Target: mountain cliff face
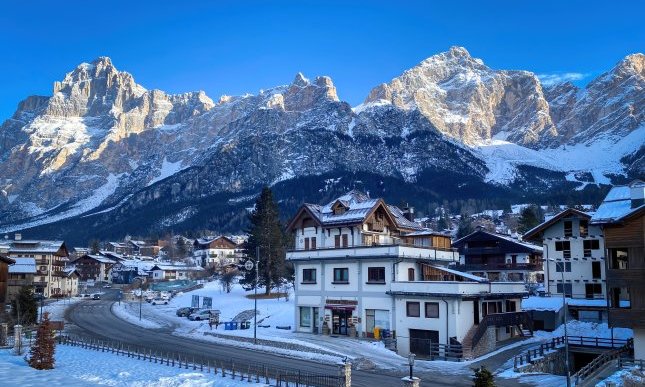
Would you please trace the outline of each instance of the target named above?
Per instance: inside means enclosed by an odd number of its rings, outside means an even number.
[[[543,88],[537,78],[530,72],[492,70],[462,48],[453,48],[448,52],[435,55],[391,81],[373,89],[363,104],[355,108],[339,100],[332,80],[326,76],[310,80],[298,73],[291,84],[262,91],[258,95],[222,96],[216,104],[202,92],[171,95],[137,85],[130,74],[118,71],[107,57],[80,65],[54,85],[53,97],[30,97],[20,103],[15,114],[0,127],[0,195],[0,233],[67,219],[85,219],[95,225],[131,217],[151,217],[149,226],[168,227],[204,212],[209,197],[240,202],[262,184],[281,184],[333,173],[377,176],[409,186],[427,187],[431,196],[445,187],[432,188],[435,176],[456,183],[453,193],[471,186],[464,195],[486,195],[502,183],[508,186],[522,180],[520,191],[562,183],[587,185],[567,176],[595,167],[596,184],[614,174],[641,173],[644,95],[643,54],[631,55],[580,91],[572,83]],[[563,163],[578,143],[587,146],[602,134],[615,139],[601,145],[618,151],[600,167]],[[162,215],[149,215],[163,202]],[[632,139],[627,145],[620,143],[625,136]]]
[[[378,86],[371,91],[364,103],[370,103],[385,101],[405,110],[417,109],[441,132],[468,145],[474,145],[494,137],[504,139],[522,145],[534,148],[551,143],[558,132],[549,115],[549,105],[544,97],[540,83],[534,74],[524,71],[499,71],[488,68],[481,60],[473,58],[463,47],[452,47],[449,52],[433,56],[394,79],[389,83]]]

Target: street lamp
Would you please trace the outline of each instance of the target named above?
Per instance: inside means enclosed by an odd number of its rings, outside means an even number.
[[[141,322],[142,318],[142,305],[143,287],[144,279],[141,277],[135,277],[133,280],[138,282],[139,286],[138,285],[139,291],[139,307],[140,305],[139,312],[139,319]]]
[[[413,377],[413,369],[415,358],[415,354],[411,353],[410,352],[408,356],[409,372],[409,377],[412,381]]]
[[[564,278],[565,266],[565,262],[559,262],[551,258],[547,258],[548,261],[556,262],[556,271],[560,269],[561,276],[562,290],[562,296],[564,312],[564,330],[565,352],[566,379],[567,387],[571,387],[570,373],[569,354],[568,336],[567,329],[567,317],[568,311],[566,297],[565,285]]]

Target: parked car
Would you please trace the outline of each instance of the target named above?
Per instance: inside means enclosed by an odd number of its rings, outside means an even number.
[[[168,300],[159,297],[151,300],[151,304],[153,305],[164,304],[162,305],[166,305],[168,304]]]
[[[212,310],[207,309],[203,309],[189,315],[188,318],[189,320],[194,321],[206,320],[210,319]]]
[[[93,294],[91,298],[93,299],[91,300],[100,300],[100,294]]]
[[[110,284],[106,284],[102,287],[105,288],[107,288],[108,289],[112,287]]]
[[[179,308],[176,312],[176,315],[180,317],[187,317],[191,314],[192,314],[199,310],[199,308],[193,307],[181,307],[183,308]]]

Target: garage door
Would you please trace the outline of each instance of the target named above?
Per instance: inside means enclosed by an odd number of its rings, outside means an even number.
[[[427,330],[409,329],[410,345],[410,352],[414,354],[419,357],[430,357],[430,344],[433,343],[437,344],[439,341],[439,332],[432,330]]]

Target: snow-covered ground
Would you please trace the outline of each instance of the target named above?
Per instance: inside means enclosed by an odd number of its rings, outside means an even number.
[[[636,367],[631,369],[622,369],[617,371],[613,374],[601,381],[596,384],[595,387],[620,387],[625,386],[625,379],[629,380],[632,386],[645,385],[645,378],[642,370],[639,371]]]
[[[62,345],[57,345],[55,355],[56,362],[53,370],[36,370],[29,367],[23,357],[11,355],[10,350],[0,350],[0,384],[7,386],[62,386],[69,387],[99,385],[115,386],[160,387],[189,386],[193,387],[220,386],[238,387],[249,386],[248,382],[230,379],[199,372],[185,370],[134,359],[114,354],[95,351]]]

